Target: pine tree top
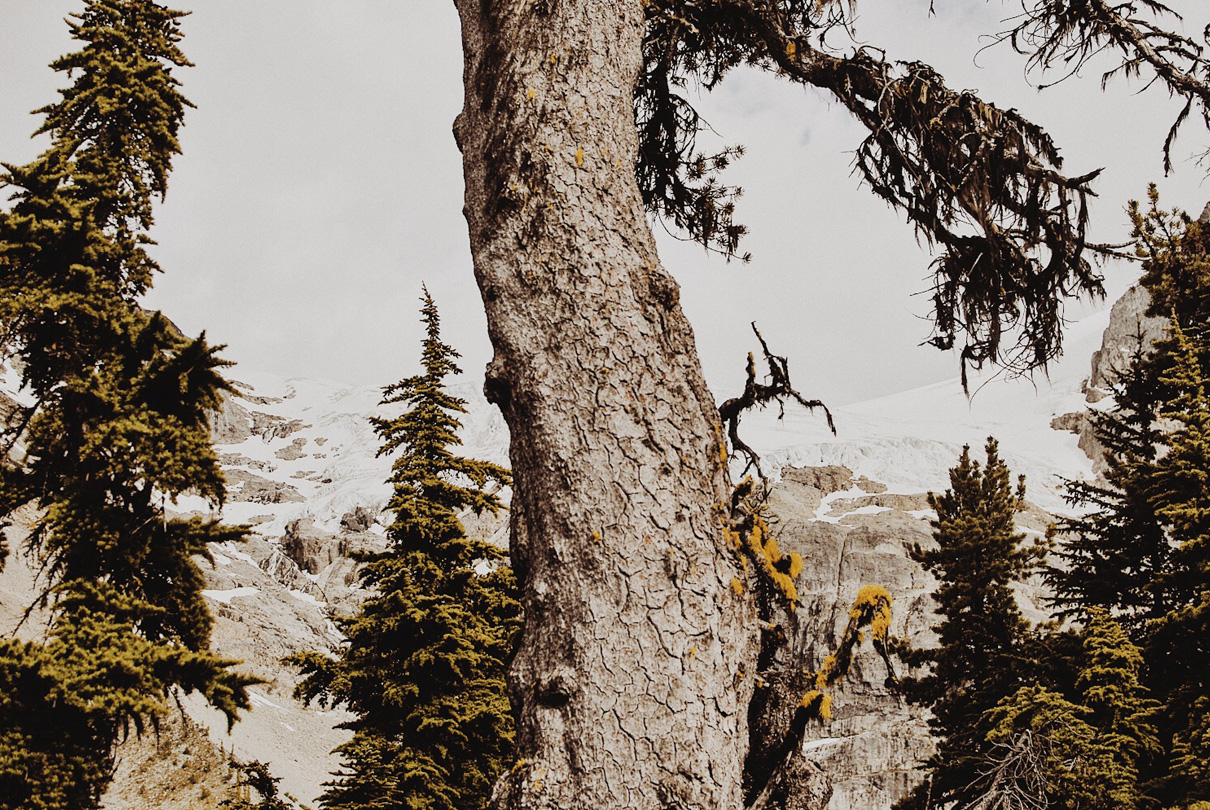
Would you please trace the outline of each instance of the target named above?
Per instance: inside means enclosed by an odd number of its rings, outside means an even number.
[[[75,260],[99,274],[118,294],[131,299],[147,291],[158,267],[143,248],[151,243],[145,233],[153,224],[153,200],[165,195],[173,158],[181,152],[178,136],[189,101],[181,93],[172,68],[191,65],[177,45],[181,38],[179,19],[187,15],[144,0],[90,0],[82,12],[67,19],[73,37],[84,47],[53,62],[51,67],[73,79],[71,86],[60,91],[60,101],[34,111],[46,117],[35,134],[51,134],[52,146],[27,167],[6,166],[3,180],[17,189],[15,214],[28,213],[83,225],[83,235],[96,228],[104,233],[89,236],[88,256]],[[54,191],[60,198],[58,216],[44,206]]]
[[[462,443],[457,436],[462,424],[456,415],[466,413],[465,401],[447,392],[446,377],[461,372],[456,364],[457,352],[441,340],[439,313],[426,287],[423,292],[421,313],[426,333],[422,346],[423,373],[385,387],[382,404],[404,404],[409,408],[397,417],[372,419],[374,428],[383,441],[378,455],[400,453],[393,464],[390,481],[395,491],[387,507],[397,514],[388,532],[399,551],[416,551],[431,555],[447,566],[463,566],[476,559],[497,559],[501,555],[492,545],[466,538],[457,514],[465,510],[496,512],[504,506],[494,488],[511,484],[510,471],[493,463],[461,457],[452,450]]]

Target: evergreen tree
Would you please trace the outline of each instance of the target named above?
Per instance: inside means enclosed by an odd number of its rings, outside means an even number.
[[[291,658],[306,673],[298,696],[328,704],[345,704],[358,716],[345,725],[355,733],[351,741],[338,749],[346,766],[321,799],[324,808],[424,808],[432,810],[469,810],[486,807],[495,779],[508,763],[514,733],[505,686],[505,668],[521,621],[515,581],[500,549],[467,537],[457,515],[465,510],[497,512],[503,505],[489,485],[509,485],[509,471],[492,464],[455,455],[464,401],[445,390],[445,377],[458,373],[455,350],[441,341],[437,307],[425,289],[422,313],[427,332],[423,345],[424,373],[385,387],[383,403],[409,406],[399,417],[373,420],[383,443],[379,454],[399,453],[392,466],[393,496],[387,506],[396,516],[389,530],[391,551],[365,565],[362,582],[374,591],[357,615],[338,621],[348,640],[337,660],[311,652]]]
[[[1089,514],[1064,525],[1074,537],[1057,553],[1068,562],[1064,570],[1049,571],[1058,604],[1068,613],[1085,613],[1098,606],[1111,611],[1144,650],[1144,681],[1164,705],[1157,722],[1165,753],[1140,774],[1149,791],[1166,804],[1184,805],[1206,795],[1206,780],[1194,765],[1208,724],[1202,697],[1210,686],[1204,673],[1210,652],[1205,639],[1210,622],[1206,592],[1210,578],[1210,418],[1206,413],[1205,377],[1210,365],[1206,339],[1210,307],[1210,235],[1204,223],[1193,222],[1183,212],[1160,210],[1154,185],[1145,211],[1135,202],[1130,207],[1138,254],[1143,260],[1143,282],[1153,298],[1149,313],[1171,318],[1170,334],[1149,350],[1139,337],[1132,361],[1114,385],[1114,412],[1091,416],[1106,453],[1107,469],[1102,483],[1069,483],[1069,498],[1074,504],[1093,508]]]
[[[1165,211],[1159,207],[1157,189],[1153,183],[1148,188],[1148,204],[1145,210],[1134,200],[1127,207],[1132,221],[1137,254],[1143,263],[1142,284],[1150,293],[1149,315],[1174,319],[1192,337],[1202,342],[1199,356],[1204,374],[1210,373],[1210,346],[1205,339],[1210,328],[1210,224],[1192,220],[1183,210]],[[1165,359],[1175,356],[1175,344],[1171,335],[1167,340],[1158,341],[1156,360],[1159,364],[1157,376],[1168,372],[1169,364]]]
[[[1140,649],[1129,640],[1122,627],[1103,609],[1092,609],[1083,631],[1082,667],[1075,684],[1080,705],[1087,709],[1087,720],[1097,731],[1090,751],[1073,753],[1072,758],[1080,761],[1083,772],[1069,803],[1071,807],[1130,810],[1150,804],[1139,789],[1144,767],[1157,758],[1161,752],[1155,726],[1159,704],[1148,697],[1139,677],[1144,663]]]
[[[988,712],[1002,699],[1015,691],[1033,669],[1026,650],[1027,626],[1009,586],[1025,577],[1033,554],[1019,546],[1023,536],[1014,532],[1014,512],[1024,496],[1023,477],[1014,493],[1008,469],[999,457],[996,440],[987,439],[985,466],[973,461],[966,446],[956,466],[950,470],[950,487],[943,495],[929,494],[929,504],[937,514],[932,523],[936,548],[914,548],[911,556],[940,580],[934,596],[941,619],[938,648],[908,651],[906,658],[911,665],[931,667],[925,675],[905,681],[909,698],[932,708],[930,724],[938,741],[938,751],[930,761],[931,778],[898,805],[905,810],[965,800],[988,760]]]
[[[989,760],[972,786],[972,797],[958,807],[1051,807],[1060,810],[1135,810],[1152,805],[1140,792],[1140,766],[1159,752],[1153,719],[1159,704],[1147,698],[1138,678],[1143,661],[1141,653],[1105,611],[1093,607],[1083,631],[1079,670],[1072,699],[1041,684],[1023,686],[987,712]]]
[[[1146,621],[1162,617],[1173,603],[1160,581],[1170,565],[1170,542],[1152,503],[1156,449],[1163,435],[1158,424],[1159,392],[1151,351],[1142,332],[1137,332],[1129,362],[1109,385],[1115,402],[1111,411],[1088,411],[1095,437],[1104,449],[1105,470],[1100,481],[1066,481],[1066,501],[1084,512],[1082,516],[1063,521],[1058,527],[1069,537],[1054,553],[1065,564],[1048,568],[1045,575],[1054,592],[1053,602],[1064,616],[1082,613],[1094,608],[1109,609],[1136,640],[1142,637]]]
[[[0,678],[14,685],[0,700],[0,808],[87,808],[95,805],[109,777],[113,744],[132,724],[138,729],[162,710],[162,700],[173,686],[200,691],[232,720],[247,703],[245,688],[251,681],[208,651],[211,626],[196,558],[207,556],[207,543],[240,538],[243,532],[203,518],[167,519],[165,501],[189,491],[221,504],[224,484],[209,437],[208,413],[220,403],[223,363],[203,338],[185,339],[167,320],[136,305],[157,268],[146,252],[154,198],[163,196],[186,102],[170,70],[188,64],[178,47],[180,13],[143,0],[91,0],[68,24],[83,48],[51,65],[74,80],[58,102],[42,109],[52,146],[28,166],[5,165],[3,183],[15,189],[10,210],[0,212],[0,310],[5,352],[19,356],[35,405],[16,414],[7,431],[6,449],[22,451],[0,466],[0,514],[9,517],[26,503],[39,508],[28,543],[40,556],[52,587],[45,597],[52,607],[51,640],[45,645],[0,642]]]
[[[1174,394],[1161,415],[1176,426],[1162,437],[1167,451],[1156,465],[1154,503],[1157,513],[1169,528],[1176,547],[1173,572],[1165,581],[1181,602],[1189,602],[1210,586],[1210,419],[1204,374],[1199,363],[1197,346],[1174,319],[1170,327],[1174,349],[1171,370],[1161,378]]]
[[[1154,687],[1165,703],[1164,726],[1172,740],[1174,756],[1164,794],[1167,800],[1187,803],[1197,799],[1210,799],[1204,771],[1189,766],[1194,751],[1205,742],[1207,727],[1205,695],[1210,694],[1210,564],[1210,411],[1197,346],[1174,319],[1171,331],[1175,350],[1170,369],[1162,378],[1174,394],[1161,415],[1176,427],[1163,436],[1167,451],[1156,464],[1154,504],[1174,546],[1172,569],[1160,582],[1176,602],[1168,614],[1153,623],[1148,652]]]

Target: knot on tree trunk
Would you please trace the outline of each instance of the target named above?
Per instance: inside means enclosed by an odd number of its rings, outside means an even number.
[[[578,686],[578,679],[576,671],[570,665],[561,665],[545,677],[541,678],[536,689],[536,699],[540,705],[551,708],[560,708],[567,705]]]

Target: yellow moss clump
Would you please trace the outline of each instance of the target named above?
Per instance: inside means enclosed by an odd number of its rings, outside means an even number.
[[[801,573],[804,566],[802,556],[796,552],[791,552],[790,557],[789,575],[792,579],[796,579]]]
[[[850,620],[869,625],[874,642],[885,643],[888,636],[892,619],[892,599],[889,593],[884,587],[877,585],[865,585],[860,590],[850,612]]]
[[[824,721],[831,720],[831,713],[832,697],[823,691],[813,689],[806,694],[800,703],[800,707],[808,710],[809,714]]]
[[[766,576],[778,589],[791,607],[797,605],[798,595],[793,579],[798,574],[788,575],[777,567],[784,560],[776,540],[771,534],[768,526],[758,514],[747,533],[746,542],[747,550]],[[792,572],[795,564],[793,555],[789,560],[789,567]],[[802,565],[800,556],[798,562],[798,572],[801,572]]]
[[[829,685],[837,668],[837,659],[834,653],[826,656],[822,665],[819,671],[816,675],[816,681],[817,687],[821,689]]]
[[[741,581],[737,578],[732,577],[730,584],[731,590],[738,596],[742,596],[744,592],[744,587]]]
[[[772,580],[792,607],[797,604],[798,598],[796,587],[792,579],[779,571],[774,570],[771,574]]]

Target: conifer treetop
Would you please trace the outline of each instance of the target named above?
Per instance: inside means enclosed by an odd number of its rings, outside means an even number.
[[[466,414],[466,401],[446,391],[446,377],[461,372],[455,361],[459,353],[441,340],[439,312],[429,292],[424,287],[421,312],[426,336],[422,345],[423,373],[385,387],[382,405],[403,404],[409,407],[401,416],[371,419],[376,431],[383,441],[379,456],[398,452],[390,480],[395,492],[387,506],[397,515],[388,532],[400,551],[422,551],[446,566],[461,566],[477,559],[499,559],[500,551],[486,542],[467,539],[457,515],[467,509],[495,513],[504,507],[497,489],[511,484],[510,471],[493,463],[461,457],[452,450],[462,443],[457,434],[462,425],[457,414]]]
[[[51,67],[73,79],[71,86],[60,90],[61,100],[34,111],[46,117],[34,134],[50,134],[53,145],[28,166],[5,165],[0,183],[16,187],[15,200],[34,202],[54,189],[62,193],[41,215],[57,212],[56,220],[83,222],[106,233],[107,239],[94,238],[92,265],[119,294],[132,299],[146,291],[159,267],[142,249],[152,241],[144,233],[153,225],[153,201],[165,195],[173,158],[180,153],[179,132],[186,108],[193,106],[181,93],[171,68],[191,65],[177,45],[181,38],[179,19],[187,15],[144,0],[90,0],[83,11],[67,19],[73,37],[85,46],[53,62]]]

